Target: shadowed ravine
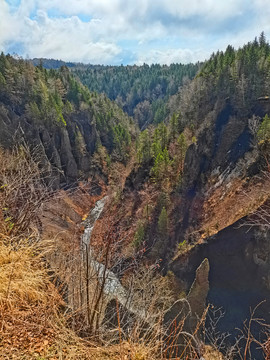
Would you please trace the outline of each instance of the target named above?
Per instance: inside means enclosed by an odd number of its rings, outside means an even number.
[[[192,282],[196,269],[204,258],[208,258],[210,266],[208,302],[218,308],[222,308],[225,314],[218,324],[218,330],[222,333],[227,332],[231,334],[230,340],[233,344],[235,336],[240,335],[237,329],[243,329],[243,324],[245,320],[250,318],[251,312],[259,303],[265,301],[256,312],[257,317],[270,321],[270,291],[268,282],[270,271],[268,242],[269,240],[269,233],[260,233],[257,228],[251,228],[247,226],[242,226],[244,221],[240,221],[224,229],[204,243],[196,246],[190,253],[188,258],[180,257],[171,264],[171,268],[179,279],[184,279],[188,285]],[[261,338],[260,328],[254,324],[251,330],[257,339]],[[262,359],[262,355],[258,353],[256,356],[256,360]]]

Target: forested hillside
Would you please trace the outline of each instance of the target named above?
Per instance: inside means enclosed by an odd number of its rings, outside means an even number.
[[[33,58],[35,59],[27,60],[35,66],[38,66],[43,65],[41,66],[47,69],[58,69],[62,67],[62,66],[66,66],[70,68],[74,67],[79,65],[79,64],[71,62],[67,62],[60,60],[51,59],[43,58]]]
[[[203,64],[195,79],[182,86],[178,94],[170,97],[168,104],[170,111],[169,121],[165,124],[158,125],[155,130],[150,128],[141,132],[138,144],[138,155],[139,161],[144,167],[147,162],[153,179],[160,179],[172,185],[174,176],[178,179],[173,185],[196,192],[205,191],[205,186],[208,180],[211,188],[210,179],[213,173],[221,175],[226,170],[228,176],[240,159],[253,151],[249,164],[245,162],[242,176],[246,176],[250,165],[254,172],[259,172],[269,166],[269,121],[268,113],[270,108],[269,88],[270,70],[270,46],[262,33],[259,38],[237,50],[229,45],[225,52],[219,51]]]
[[[100,93],[104,92],[111,100],[115,100],[130,116],[134,116],[135,121],[139,124],[140,128],[144,128],[152,123],[158,124],[164,120],[168,114],[167,101],[170,96],[176,94],[186,80],[193,79],[202,64],[197,63],[184,65],[180,64],[173,64],[169,66],[156,64],[150,66],[146,64],[142,66],[91,66],[82,68],[79,66],[74,69],[74,73],[79,77],[83,84],[87,86],[90,90]]]
[[[269,98],[270,54],[270,49],[269,44],[262,33],[260,37],[238,49],[234,49],[230,44],[225,51],[219,51],[213,54],[210,59],[203,64],[194,81],[183,89],[171,102],[171,109],[178,108],[186,119],[187,122],[193,122],[195,126],[200,124],[207,113],[213,109],[218,100],[229,100],[237,112],[241,116],[248,116],[254,109],[257,100],[266,102]]]
[[[217,138],[213,139],[213,147],[208,155],[210,165],[210,160],[216,166],[215,157],[219,157],[218,161],[224,169],[231,161],[235,161],[257,142],[260,149],[265,155],[267,154],[266,141],[269,135],[269,122],[267,112],[269,108],[270,76],[270,46],[262,34],[259,38],[237,50],[228,45],[225,52],[218,52],[212,55],[210,60],[204,63],[194,80],[182,86],[178,94],[170,97],[167,105],[170,112],[169,121],[147,129],[141,132],[137,144],[139,163],[144,166],[147,164],[152,167],[151,174],[160,174],[156,177],[168,177],[171,181],[173,177],[168,170],[172,165],[182,169],[181,172],[183,176],[185,152],[189,144],[193,144],[188,151],[196,151],[200,145],[199,140],[204,142],[200,151],[209,152],[209,142],[215,131],[219,133]],[[223,133],[229,121],[235,128],[233,133],[224,138]],[[226,155],[217,148],[221,145],[225,145],[230,154],[225,162]],[[186,168],[186,177],[190,176],[192,169]],[[232,142],[236,142],[237,148],[230,148]],[[176,168],[172,168],[172,174],[177,175]],[[200,173],[207,169],[199,168]],[[238,135],[244,137],[238,139]]]
[[[24,137],[32,146],[40,146],[44,154],[43,160],[49,163],[59,179],[64,182],[74,181],[80,176],[85,177],[91,173],[95,173],[95,165],[102,175],[102,166],[109,167],[112,161],[127,162],[130,155],[131,144],[135,134],[135,127],[132,121],[116,104],[111,102],[106,96],[91,92],[74,78],[66,66],[57,71],[52,69],[47,70],[40,66],[35,67],[31,64],[22,60],[16,60],[10,56],[6,56],[2,53],[0,57],[0,76],[1,132],[0,137],[2,145],[10,146]],[[94,164],[93,157],[95,153],[100,160]]]

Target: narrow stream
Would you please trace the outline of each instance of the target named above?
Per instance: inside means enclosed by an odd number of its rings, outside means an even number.
[[[129,311],[143,318],[145,314],[134,305],[128,295],[126,290],[122,285],[120,281],[114,273],[108,269],[106,269],[104,265],[95,259],[95,255],[93,250],[91,246],[91,236],[96,222],[101,215],[105,205],[108,198],[109,197],[105,196],[101,200],[97,201],[94,207],[90,212],[87,218],[84,223],[85,227],[84,232],[82,236],[81,243],[82,257],[84,258],[87,251],[90,265],[97,275],[100,285],[105,278],[105,281],[103,290],[105,295],[118,300],[119,303],[123,306]]]
[[[106,203],[107,197],[108,196],[106,196],[101,199],[97,201],[94,207],[90,212],[87,218],[84,223],[85,224],[85,228],[84,233],[82,237],[82,249],[85,247],[90,246],[91,235],[94,228],[96,222],[99,218],[103,210]]]

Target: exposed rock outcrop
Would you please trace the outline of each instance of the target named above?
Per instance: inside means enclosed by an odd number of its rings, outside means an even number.
[[[69,116],[67,126],[54,126],[48,127],[43,124],[36,124],[31,122],[24,116],[19,117],[9,109],[2,107],[0,110],[0,123],[1,129],[0,144],[5,147],[10,147],[14,144],[18,144],[23,139],[33,147],[38,147],[40,154],[40,161],[46,166],[53,176],[55,187],[59,187],[59,183],[75,183],[80,176],[87,178],[95,173],[98,174],[99,169],[91,167],[91,158],[96,148],[98,135],[93,120],[88,112],[75,113]],[[104,179],[104,174],[100,174]]]
[[[196,271],[196,276],[194,281],[187,296],[187,300],[190,306],[191,310],[190,325],[191,329],[195,328],[199,318],[201,319],[205,310],[206,306],[206,300],[208,295],[209,287],[209,283],[208,279],[209,273],[210,268],[208,259],[204,259]]]
[[[181,224],[182,233],[190,226],[194,227],[198,229],[203,220],[205,212],[205,205],[212,195],[218,193],[219,198],[223,195],[222,200],[226,199],[226,195],[230,192],[230,196],[240,191],[239,186],[242,181],[247,187],[247,181],[259,172],[262,167],[262,160],[254,143],[256,140],[249,127],[248,119],[254,115],[263,116],[267,113],[267,108],[260,104],[255,104],[252,112],[244,118],[239,111],[231,105],[229,98],[225,102],[217,102],[213,111],[208,114],[202,123],[196,143],[192,144],[187,150],[184,167],[183,188],[183,198],[182,205],[179,212],[183,220]],[[231,222],[227,221],[223,227],[229,226],[229,225],[244,216],[240,214],[238,218],[234,218]],[[180,230],[179,228],[177,242],[182,241],[179,237]],[[219,224],[219,231],[223,224]],[[228,210],[224,207],[224,211]]]

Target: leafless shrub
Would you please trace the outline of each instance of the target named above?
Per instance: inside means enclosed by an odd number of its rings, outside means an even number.
[[[257,116],[253,115],[248,121],[248,126],[251,133],[253,137],[252,142],[253,147],[256,148],[258,147],[258,132],[261,121],[261,118]]]
[[[250,317],[243,324],[242,328],[238,329],[239,335],[233,340],[232,336],[228,333],[221,333],[218,329],[218,324],[223,318],[225,314],[221,309],[217,309],[211,306],[211,307],[208,313],[208,324],[205,330],[205,338],[204,342],[210,345],[212,349],[214,349],[223,354],[221,359],[228,360],[240,359],[243,360],[252,360],[260,356],[260,358],[269,359],[270,352],[269,351],[269,335],[270,325],[262,318],[257,317],[256,313],[261,305],[262,306],[265,301],[264,301],[255,306],[255,308],[250,310]],[[256,331],[256,336],[254,335]]]
[[[224,318],[225,312],[221,309],[223,308],[216,308],[213,306],[211,306],[209,311],[208,312],[208,325],[205,329],[205,338],[207,342],[211,344],[215,349],[220,351],[225,349],[226,347],[226,341],[230,335],[229,333],[221,333],[218,329],[218,325],[221,320],[222,322],[223,316]]]
[[[270,186],[266,187],[264,193],[265,193],[265,197],[266,199],[263,205],[259,207],[256,211],[249,215],[245,221],[244,220],[243,225],[251,227],[257,226],[267,231],[269,231],[270,227],[270,191],[269,187]],[[270,172],[268,171],[264,171],[261,176],[261,181],[265,182],[266,184],[269,183],[270,179]]]
[[[189,318],[191,311],[186,300],[180,300],[183,304],[183,311],[179,311],[174,319],[164,322],[164,316],[174,304],[173,296],[166,279],[159,274],[157,264],[151,265],[143,265],[135,258],[128,264],[123,265],[124,260],[119,251],[125,242],[124,233],[122,238],[115,232],[116,222],[105,211],[104,215],[107,221],[103,228],[102,234],[93,234],[91,245],[86,243],[72,248],[68,255],[62,253],[66,266],[62,268],[59,277],[68,284],[68,301],[70,324],[75,331],[85,337],[96,341],[109,347],[118,344],[121,353],[125,347],[126,342],[142,347],[147,355],[146,359],[157,359],[174,358],[197,359],[202,353],[201,331],[204,326],[206,313],[199,319],[195,329],[188,329]],[[110,284],[115,289],[107,291]]]
[[[40,225],[40,221],[39,217],[42,209],[43,203],[49,198],[49,190],[45,183],[45,177],[39,159],[39,149],[37,148],[32,151],[25,145],[19,146],[11,151],[3,150],[0,149],[0,196],[1,212],[3,219],[1,224],[4,232],[14,236],[29,234],[39,229]]]
[[[259,318],[255,315],[258,309],[265,301],[264,301],[257,305],[254,309],[250,311],[250,318],[244,322],[242,329],[239,329],[240,335],[239,339],[236,344],[238,357],[242,360],[251,360],[255,358],[254,351],[255,350],[267,359],[269,355],[267,347],[269,336],[269,330],[270,326],[263,318]],[[254,335],[254,327],[260,328],[260,335],[261,333],[266,340],[259,339]]]

